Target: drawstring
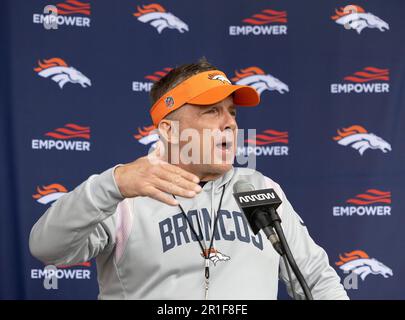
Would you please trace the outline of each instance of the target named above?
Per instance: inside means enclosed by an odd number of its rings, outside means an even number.
[[[206,286],[205,289],[205,298],[208,299],[208,289],[210,273],[209,270],[209,257],[213,246],[215,234],[217,227],[219,215],[220,209],[221,211],[222,201],[224,196],[226,184],[224,184],[217,211],[214,215],[215,217],[215,221],[213,216],[211,219],[211,226],[214,219],[213,227],[210,228],[214,230],[211,235],[210,244],[208,250],[205,245],[200,240],[197,234],[193,225],[189,219],[180,203],[178,205],[190,228],[198,242],[202,252],[202,254],[205,259],[205,266],[204,273]],[[198,215],[198,210],[197,212],[197,221],[199,232],[203,240],[204,238],[201,226]],[[213,193],[212,191],[211,208],[211,212],[213,207],[213,200]],[[177,200],[173,194],[172,197]],[[214,182],[212,187],[214,190]]]
[[[223,198],[225,190],[225,185],[224,183],[219,203],[218,209],[216,213],[215,214],[215,219],[214,223],[213,230],[210,243],[209,250],[211,250],[212,246],[213,248],[214,237],[216,230],[218,222],[217,224],[217,222],[219,217],[219,213],[221,209],[222,203]],[[208,256],[209,256],[210,251],[209,251]],[[212,197],[213,199],[213,196]],[[213,203],[213,200],[212,201]]]
[[[211,230],[214,230],[214,225],[215,227],[216,221],[213,219],[215,218],[214,213],[215,215],[214,208],[214,201],[215,187],[214,189],[215,184],[213,180],[212,184],[211,193],[211,211],[210,211],[212,216],[211,219],[211,227],[210,225]],[[214,243],[215,241],[215,237],[212,237],[213,241]],[[214,244],[213,242],[212,246],[214,246]],[[215,234],[214,231],[213,234]],[[208,255],[210,253],[209,251]],[[211,239],[209,240],[211,241]],[[210,244],[211,247],[211,243]]]

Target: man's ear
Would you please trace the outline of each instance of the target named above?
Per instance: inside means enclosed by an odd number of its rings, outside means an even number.
[[[179,122],[175,120],[162,119],[159,123],[158,125],[158,129],[161,136],[162,137],[169,143],[174,144],[178,144],[179,142]]]

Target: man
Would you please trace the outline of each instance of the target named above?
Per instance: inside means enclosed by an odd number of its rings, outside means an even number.
[[[101,299],[277,299],[278,277],[288,283],[287,270],[282,260],[264,236],[253,234],[233,197],[233,185],[240,180],[245,180],[257,189],[269,187],[275,189],[283,202],[278,210],[289,245],[315,299],[348,299],[335,271],[330,266],[325,251],[314,243],[278,184],[256,171],[232,166],[236,145],[235,140],[237,128],[235,105],[252,106],[259,104],[259,96],[252,87],[232,85],[223,73],[203,59],[195,63],[175,68],[153,86],[151,93],[153,105],[150,112],[154,124],[159,132],[160,140],[155,150],[151,154],[124,165],[119,165],[89,179],[54,203],[33,227],[30,237],[30,249],[33,255],[46,264],[62,265],[80,263],[96,257]],[[300,298],[305,297],[296,278],[292,277],[294,286]],[[200,141],[207,130],[216,133]]]

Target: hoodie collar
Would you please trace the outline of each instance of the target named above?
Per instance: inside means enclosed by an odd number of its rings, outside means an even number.
[[[234,174],[234,169],[233,165],[229,171],[228,171],[223,175],[215,180],[207,181],[203,181],[204,185],[201,187],[205,190],[208,190],[214,187],[215,191],[219,189],[225,184],[231,180]]]

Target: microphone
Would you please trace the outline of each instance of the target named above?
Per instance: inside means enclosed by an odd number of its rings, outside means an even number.
[[[307,300],[313,300],[311,292],[305,280],[296,263],[288,244],[281,226],[281,220],[276,210],[280,206],[282,202],[274,190],[270,188],[266,189],[256,190],[253,185],[243,180],[239,180],[233,185],[234,197],[239,207],[245,215],[252,230],[255,236],[261,229],[272,244],[275,250],[281,255],[285,262],[287,271],[290,277],[287,260],[302,288]],[[296,300],[296,296],[292,281],[290,280],[293,296]],[[275,229],[277,234],[275,234],[273,228]]]
[[[252,230],[255,235],[262,229],[265,234],[267,238],[271,243],[274,249],[283,257],[284,251],[278,237],[274,231],[271,222],[268,218],[268,214],[260,208],[252,207],[251,208],[245,200],[249,200],[250,192],[255,190],[253,185],[243,180],[239,180],[233,185],[234,196],[239,206],[244,213],[250,225]],[[265,203],[271,206],[271,202],[277,208],[282,202],[274,192],[274,199]],[[246,198],[237,198],[236,195],[240,193],[246,193],[246,196],[241,195],[241,197],[248,197]],[[270,198],[271,200],[271,195],[266,198]],[[241,200],[244,204],[240,204]]]

